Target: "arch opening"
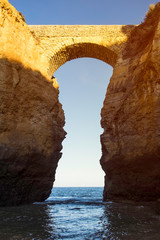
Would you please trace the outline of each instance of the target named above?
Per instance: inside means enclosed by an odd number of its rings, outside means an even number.
[[[99,161],[101,154],[100,134],[102,133],[102,129],[100,126],[100,113],[110,77],[112,74],[112,67],[97,59],[85,58],[81,58],[70,62],[68,62],[56,71],[55,75],[59,82],[60,88],[60,102],[62,103],[66,119],[65,131],[67,132],[67,136],[63,144],[63,154],[58,166],[56,176],[56,180],[54,186],[67,187],[71,187],[79,186],[83,187],[92,186],[99,186],[103,187],[104,183],[103,174]]]
[[[67,62],[74,59],[81,58],[94,58],[102,61],[114,67],[115,63],[116,63],[117,55],[114,51],[109,49],[109,48],[103,46],[103,45],[87,42],[85,42],[81,43],[76,43],[68,45],[61,46],[57,51],[51,58],[49,63],[48,74],[51,78],[56,71],[60,67]]]

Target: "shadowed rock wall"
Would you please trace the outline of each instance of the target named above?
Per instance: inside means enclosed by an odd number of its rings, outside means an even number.
[[[160,4],[157,4],[153,12],[149,14],[144,23],[136,27],[132,32],[123,50],[118,59],[109,85],[101,114],[102,118],[101,122],[104,132],[101,137],[102,149],[102,153],[101,164],[106,174],[105,181],[104,200],[110,199],[139,200],[155,200],[160,198]]]

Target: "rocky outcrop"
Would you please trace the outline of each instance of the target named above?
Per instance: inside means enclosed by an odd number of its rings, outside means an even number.
[[[144,22],[140,25],[134,28],[131,33],[113,71],[113,75],[109,84],[103,107],[101,114],[102,117],[101,124],[105,132],[101,135],[102,151],[101,165],[106,174],[105,181],[104,196],[104,200],[110,199],[115,200],[156,200],[160,198],[160,3],[158,3],[153,11],[148,14]]]
[[[0,205],[15,205],[45,200],[49,196],[54,181],[56,168],[61,155],[62,143],[66,133],[63,129],[64,123],[64,114],[61,105],[58,100],[58,86],[55,79],[49,79],[47,70],[51,63],[57,64],[53,61],[53,54],[48,51],[45,55],[45,47],[27,25],[21,13],[17,12],[14,7],[9,4],[7,0],[0,0],[0,105]],[[116,57],[109,51],[110,57],[114,58],[114,71],[107,92],[102,111],[102,125],[104,132],[101,137],[102,149],[101,165],[106,174],[104,193],[104,199],[133,200],[155,200],[160,198],[160,95],[160,3],[158,3],[153,11],[148,14],[144,23],[137,27],[121,26],[123,44],[113,42],[110,47],[117,47],[118,51]],[[67,51],[62,51],[64,57],[69,56]],[[74,54],[75,48],[71,48],[72,54]],[[75,55],[75,58],[87,55]],[[89,54],[94,53],[90,48]],[[58,59],[59,63],[61,64],[61,59]],[[74,58],[67,58],[66,61]]]
[[[59,158],[61,157],[62,141],[66,135],[63,129],[64,121],[64,114],[61,105],[58,100],[58,91],[52,86],[52,80],[47,79],[45,61],[43,51],[38,42],[31,33],[22,16],[5,0],[0,1],[0,32],[1,36],[0,41],[0,129],[0,206],[5,205],[15,205],[45,200],[50,194],[55,176],[55,172]]]

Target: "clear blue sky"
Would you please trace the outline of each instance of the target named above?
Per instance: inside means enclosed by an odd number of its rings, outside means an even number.
[[[63,105],[66,117],[66,124],[65,129],[68,133],[66,139],[63,143],[63,156],[59,162],[59,166],[57,170],[55,186],[103,186],[104,178],[104,174],[99,164],[99,160],[101,156],[100,135],[102,132],[100,125],[100,111],[102,107],[108,83],[112,73],[112,68],[104,62],[93,59],[82,58],[68,62],[59,68],[55,74],[60,86],[60,100]],[[44,0],[10,0],[9,2],[19,11],[25,16],[27,24],[39,25],[43,25],[47,24],[52,25],[74,25],[78,24],[105,25],[140,24],[143,20],[150,4],[159,2],[154,0],[136,0],[132,1],[126,0],[70,0]]]

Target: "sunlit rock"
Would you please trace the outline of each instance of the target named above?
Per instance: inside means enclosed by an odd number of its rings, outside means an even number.
[[[64,139],[65,133],[63,129],[64,121],[64,115],[61,105],[58,100],[58,91],[52,86],[52,81],[45,77],[43,51],[37,41],[32,35],[28,27],[23,20],[20,14],[6,1],[0,1],[1,18],[0,33],[1,33],[0,42],[0,121],[0,206],[5,205],[15,205],[27,203],[31,203],[37,201],[44,201],[50,194],[55,176],[55,172],[59,158],[61,157],[62,140]]]

